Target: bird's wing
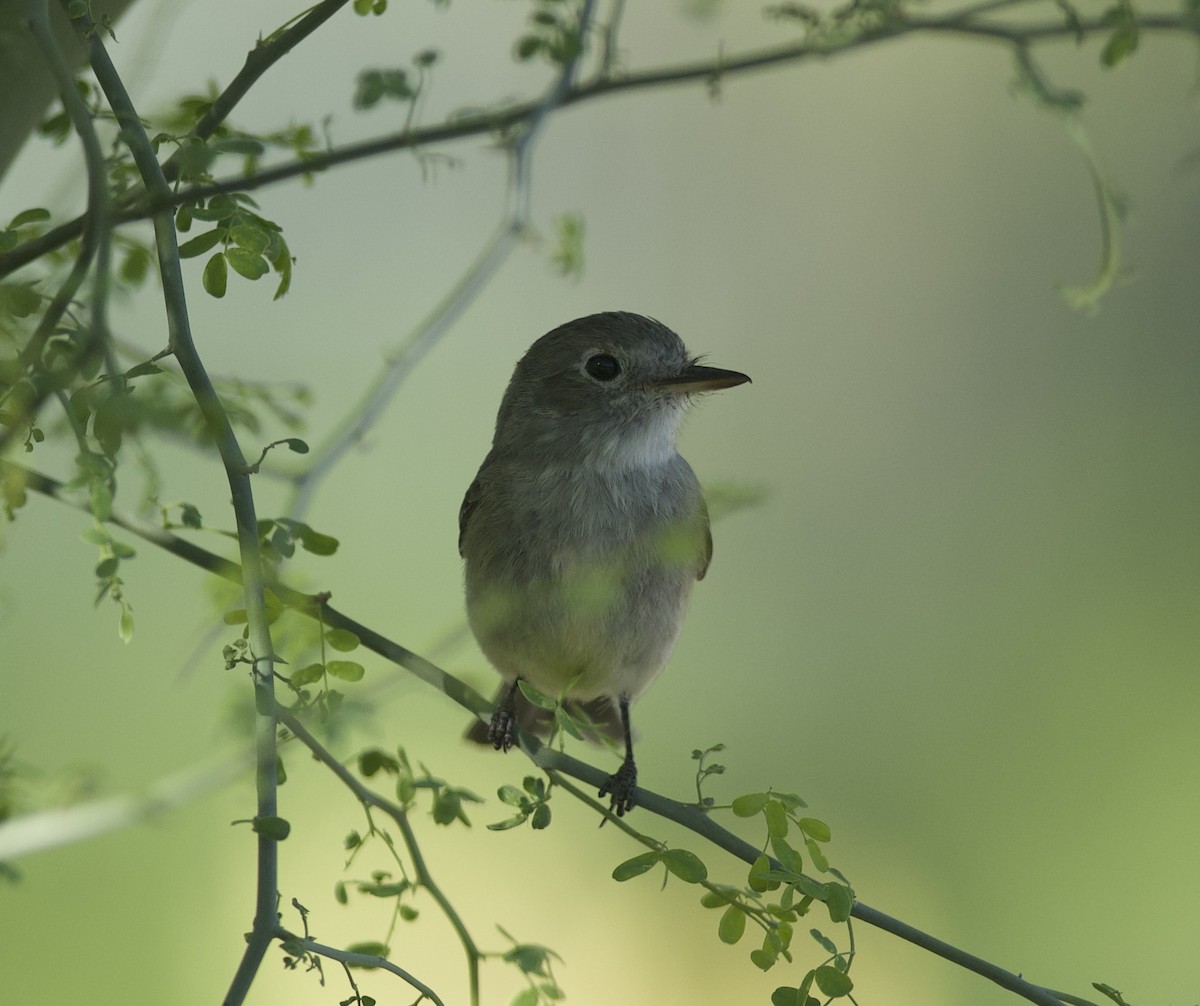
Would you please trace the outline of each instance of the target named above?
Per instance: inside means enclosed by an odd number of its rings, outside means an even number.
[[[706,503],[701,496],[699,517],[704,539],[704,551],[702,560],[698,567],[696,577],[698,581],[704,579],[711,560],[713,547],[708,511]]]
[[[478,474],[465,493],[459,512],[459,531],[458,546],[461,557],[463,553],[463,546],[468,524],[471,516],[477,508],[482,497],[482,487]]]

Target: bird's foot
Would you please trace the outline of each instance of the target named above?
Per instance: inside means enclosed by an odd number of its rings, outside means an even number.
[[[610,810],[620,817],[634,807],[637,778],[637,767],[632,757],[627,757],[618,770],[608,778],[599,791],[600,798],[611,794]]]
[[[515,743],[517,726],[516,703],[517,685],[515,681],[496,704],[488,726],[487,738],[496,750],[507,752]]]

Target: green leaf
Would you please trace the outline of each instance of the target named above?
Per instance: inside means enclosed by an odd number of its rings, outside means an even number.
[[[286,819],[275,816],[268,817],[257,817],[252,821],[253,830],[259,834],[277,841],[284,841],[290,833],[290,824]]]
[[[801,997],[800,992],[797,988],[787,987],[778,987],[773,992],[770,1000],[773,1006],[804,1006]]]
[[[134,630],[134,625],[132,613],[128,607],[123,608],[119,617],[118,628],[118,634],[120,639],[127,644],[131,641]]]
[[[778,959],[778,953],[771,950],[761,948],[753,950],[750,954],[751,961],[761,970],[765,972],[775,965]]]
[[[548,710],[552,710],[556,708],[557,702],[552,698],[544,694],[524,679],[518,679],[518,686],[522,695],[532,704],[540,708]]]
[[[29,224],[47,221],[51,218],[51,214],[47,209],[41,208],[30,208],[19,213],[10,221],[9,228],[16,229]]]
[[[762,810],[767,826],[768,834],[773,838],[781,838],[787,835],[789,827],[789,821],[785,807],[779,800],[770,799]]]
[[[527,802],[526,798],[522,791],[516,787],[509,784],[505,784],[498,789],[497,794],[499,798],[502,802],[511,806],[518,807]]]
[[[105,522],[111,517],[112,509],[112,489],[106,480],[98,479],[93,479],[89,485],[90,505],[91,512],[98,521]]]
[[[350,630],[339,628],[327,630],[325,637],[326,641],[332,648],[341,652],[351,652],[361,644],[358,636]]]
[[[522,813],[501,821],[485,825],[488,830],[497,831],[509,830],[521,825],[527,820],[527,816]]]
[[[229,231],[229,235],[240,249],[244,250],[253,256],[260,257],[265,253],[271,242],[271,233],[259,225],[252,223],[234,225]]]
[[[816,841],[810,838],[805,838],[805,845],[808,851],[813,864],[814,868],[821,872],[827,872],[829,869],[829,863],[823,851]]]
[[[354,682],[361,680],[365,672],[365,668],[357,662],[340,660],[327,661],[326,670],[328,674],[343,681]]]
[[[34,288],[33,283],[2,283],[0,287],[0,308],[18,318],[27,317],[38,311],[41,305],[41,297]]]
[[[201,515],[198,509],[195,505],[188,503],[182,503],[180,509],[180,523],[184,526],[189,528],[198,529],[202,527]]]
[[[584,740],[583,734],[576,722],[574,717],[569,713],[559,704],[554,710],[554,714],[555,722],[559,728],[569,735],[579,740]]]
[[[784,838],[771,838],[771,846],[773,854],[786,871],[797,874],[803,873],[803,861],[799,853]]]
[[[1139,43],[1139,32],[1136,25],[1121,26],[1110,36],[1101,53],[1101,64],[1108,68],[1114,68],[1135,52]]]
[[[552,813],[549,804],[542,803],[537,806],[533,813],[531,821],[531,827],[535,830],[542,830],[550,826]]]
[[[220,243],[223,235],[221,228],[215,228],[211,230],[198,235],[181,244],[178,250],[181,258],[189,258],[198,256],[210,250]]]
[[[731,808],[734,814],[739,817],[751,817],[761,812],[770,799],[769,793],[751,793],[737,797],[732,801]]]
[[[511,1001],[510,1006],[537,1006],[539,998],[536,988],[529,986],[520,991]]]
[[[378,748],[371,748],[362,752],[359,756],[359,770],[362,775],[369,778],[382,771],[392,774],[398,773],[400,768],[398,760],[386,752]]]
[[[300,667],[299,671],[294,671],[288,675],[288,681],[292,682],[296,688],[304,688],[306,684],[315,684],[325,676],[325,664],[309,664],[305,667]]]
[[[109,556],[99,561],[96,566],[94,571],[95,575],[98,579],[104,579],[111,578],[116,572],[119,566],[119,560],[114,556]]]
[[[515,55],[516,59],[523,62],[529,60],[544,48],[545,44],[542,38],[532,35],[527,35],[518,40],[515,47]]]
[[[612,872],[613,879],[619,882],[623,882],[643,874],[656,866],[663,859],[661,851],[653,850],[634,857],[618,865]]]
[[[300,532],[300,542],[303,549],[314,555],[325,556],[334,555],[340,543],[337,538],[317,532],[306,525],[302,525]]]
[[[702,906],[709,909],[730,905],[736,896],[736,892],[719,889],[706,891],[700,900]]]
[[[718,935],[720,940],[725,943],[731,945],[738,943],[744,934],[747,916],[741,908],[735,905],[729,905],[722,914],[718,927]]]
[[[809,931],[811,936],[828,954],[836,956],[838,952],[836,944],[822,933],[819,929],[814,928]]]
[[[841,997],[849,994],[853,987],[853,983],[848,975],[829,965],[823,965],[815,969],[815,983],[823,994],[831,998]]]
[[[780,881],[768,879],[766,875],[770,869],[770,863],[766,854],[760,854],[752,865],[748,874],[747,883],[750,888],[758,893],[777,889],[780,885]]]
[[[268,273],[269,265],[260,253],[252,252],[239,247],[232,247],[225,250],[224,255],[231,267],[244,278],[255,281]]]
[[[302,438],[286,438],[283,442],[291,452],[303,455],[309,453],[310,449],[309,445]]]
[[[822,821],[812,818],[802,818],[798,820],[798,826],[804,834],[819,842],[828,842],[831,837],[831,832],[829,826]]]
[[[223,298],[227,288],[228,271],[225,257],[222,253],[218,252],[209,259],[202,274],[202,284],[205,291],[215,298]]]
[[[363,941],[365,942],[353,943],[346,947],[348,952],[365,956],[387,958],[391,949],[384,943],[373,941]],[[365,969],[373,968],[373,965],[357,964],[352,964],[349,966]]]
[[[685,849],[669,849],[662,854],[662,861],[669,871],[681,880],[687,883],[700,883],[708,877],[706,865],[696,855]]]
[[[853,903],[853,897],[848,887],[835,883],[826,884],[826,894],[825,901],[832,922],[837,923],[845,922],[850,916]]]
[[[548,959],[548,952],[546,948],[538,945],[528,944],[518,944],[503,954],[503,960],[508,963],[514,963],[524,974],[544,975]]]

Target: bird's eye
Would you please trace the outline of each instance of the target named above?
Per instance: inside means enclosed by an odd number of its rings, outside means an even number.
[[[585,371],[595,380],[603,382],[611,381],[621,373],[621,365],[615,357],[607,354],[598,354],[589,358],[585,364]]]

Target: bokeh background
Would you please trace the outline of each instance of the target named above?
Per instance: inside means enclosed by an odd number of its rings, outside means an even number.
[[[1002,47],[953,38],[907,38],[827,60],[725,80],[715,99],[699,84],[618,95],[556,113],[536,145],[532,215],[542,238],[526,240],[418,368],[380,423],[319,490],[308,519],[342,541],[334,558],[299,557],[291,578],[486,691],[494,684],[482,656],[462,636],[457,505],[488,445],[495,408],[514,362],[534,338],[565,319],[620,308],[658,316],[715,363],[751,373],[755,384],[704,400],[689,418],[680,446],[707,485],[761,489],[763,501],[719,520],[714,559],[670,668],[636,708],[643,783],[683,799],[693,792],[691,749],[724,742],[717,800],[772,786],[801,793],[834,831],[829,854],[867,903],[1041,983],[1083,995],[1104,980],[1139,1005],[1200,1001],[1197,831],[1200,448],[1200,179],[1186,167],[1199,145],[1194,44],[1149,36],[1124,66],[1101,70],[1098,42],[1041,49],[1053,79],[1090,95],[1082,119],[1107,175],[1128,197],[1123,279],[1092,316],[1069,310],[1055,287],[1088,281],[1099,259],[1099,220],[1087,167],[1056,117],[1013,95],[1011,58]],[[1,730],[46,777],[29,790],[136,793],[175,773],[219,765],[239,751],[248,683],[221,665],[222,628],[204,575],[142,544],[125,577],[138,628],[128,647],[117,640],[115,608],[92,608],[94,548],[80,541],[86,517],[36,497],[8,530],[0,562]],[[334,749],[402,745],[433,772],[486,797],[469,832],[418,820],[428,862],[484,947],[506,948],[494,924],[562,955],[557,974],[572,1003],[763,1002],[823,956],[800,932],[796,965],[761,975],[747,959],[755,941],[725,947],[693,887],[610,880],[611,869],[640,848],[564,797],[547,832],[483,830],[508,814],[493,794],[529,766],[461,743],[464,713],[405,673],[369,657],[359,716]],[[264,214],[282,224],[298,261],[292,293],[273,304],[269,282],[234,282],[221,303],[201,292],[199,259],[187,263],[194,332],[213,372],[308,384],[315,397],[305,436],[318,442],[478,253],[502,213],[507,163],[485,139],[429,150],[438,163],[393,154],[257,193]],[[253,851],[251,779],[247,776],[143,825],[19,860],[22,880],[0,890],[0,973],[5,1001],[215,1003],[226,990],[252,917]],[[237,110],[236,124],[261,131],[324,118],[336,143],[398,129],[402,109],[351,110],[357,70],[403,64],[428,45],[443,51],[420,119],[541,91],[551,71],[511,60],[528,4],[397,5],[380,19],[341,14],[270,73]],[[293,15],[287,3],[140,3],[119,23],[113,54],[142,110],[231,79],[254,40]],[[305,903],[315,935],[332,944],[384,937],[390,906],[362,898],[337,906],[333,885],[389,866],[379,849],[343,870],[342,838],[363,816],[327,774],[296,751],[280,803],[294,830],[282,848],[281,904]],[[753,4],[638,3],[627,9],[621,54],[630,69],[742,51],[789,37]],[[893,938],[857,925],[856,993],[861,1003],[1010,1004],[1013,996]],[[0,187],[0,220],[30,205],[79,206],[82,174],[76,151],[31,143]],[[456,1003],[465,1001],[464,970],[450,931],[426,899],[421,920],[398,928],[392,956]],[[213,527],[232,523],[217,461],[166,445],[164,500],[191,500]],[[333,965],[327,985],[284,970],[273,950],[252,992],[253,1003],[332,1003],[351,994]],[[115,309],[120,335],[153,351],[166,342],[161,305],[150,288]],[[564,280],[549,265],[555,214],[586,219],[584,275]],[[657,821],[635,813],[635,824],[706,856],[713,879],[739,883],[742,867]],[[507,1003],[521,981],[497,962],[484,967],[485,1003]],[[411,1002],[410,990],[384,975],[360,975],[360,988],[383,1003]],[[259,513],[278,513],[287,490],[262,476]],[[61,476],[68,460],[47,449],[30,460]],[[118,504],[135,507],[140,489],[128,474]]]

